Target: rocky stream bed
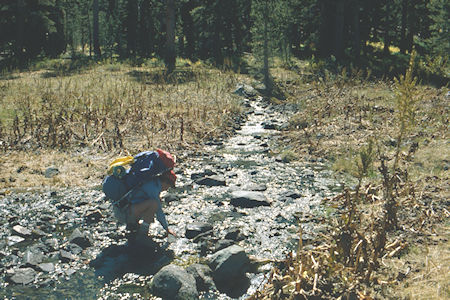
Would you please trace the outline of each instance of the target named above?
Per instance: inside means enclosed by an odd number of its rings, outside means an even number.
[[[163,238],[163,229],[159,223],[153,223],[149,229],[154,238],[144,244],[128,243],[125,234],[125,228],[117,224],[112,216],[110,204],[103,199],[101,190],[80,188],[60,190],[45,188],[41,190],[3,192],[0,202],[1,221],[0,226],[0,297],[8,299],[83,299],[148,298],[155,295],[168,299],[215,299],[246,298],[260,288],[273,265],[271,261],[283,259],[289,251],[296,249],[299,239],[299,220],[303,229],[304,244],[313,243],[315,236],[322,231],[320,220],[325,214],[320,206],[321,199],[331,196],[340,190],[341,184],[322,162],[316,160],[306,164],[284,162],[282,158],[273,154],[279,133],[287,121],[285,107],[276,107],[266,103],[261,98],[242,89],[243,100],[248,110],[247,115],[233,137],[222,141],[212,141],[199,153],[176,153],[179,158],[177,188],[164,195],[164,211],[170,226],[179,237]]]

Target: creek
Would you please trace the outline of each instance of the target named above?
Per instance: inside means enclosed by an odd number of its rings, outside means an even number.
[[[244,99],[248,110],[247,117],[232,137],[226,140],[211,142],[199,152],[180,154],[179,160],[177,188],[164,195],[165,203],[163,208],[170,226],[177,234],[177,238],[162,238],[163,230],[158,222],[151,224],[150,231],[157,246],[152,252],[127,245],[124,226],[118,226],[112,216],[109,204],[104,202],[100,189],[88,190],[80,188],[68,190],[16,191],[4,196],[0,204],[2,216],[0,231],[0,266],[3,277],[0,281],[0,297],[23,299],[49,299],[150,298],[145,286],[160,268],[170,263],[186,266],[195,262],[200,262],[232,231],[241,237],[235,241],[254,259],[268,262],[261,265],[258,271],[248,274],[249,280],[232,292],[208,292],[201,294],[201,299],[214,299],[247,298],[265,283],[265,277],[273,266],[270,261],[282,260],[289,251],[295,251],[299,242],[299,227],[301,223],[303,244],[314,243],[315,236],[322,233],[321,220],[326,213],[320,206],[321,199],[333,196],[342,188],[339,179],[321,162],[316,161],[309,163],[284,162],[282,157],[275,155],[281,128],[287,121],[286,113],[278,111],[275,106],[265,103],[260,96],[252,100]],[[210,234],[200,239],[189,239],[185,237],[186,227],[194,223],[207,223],[213,228]],[[256,193],[262,202],[253,202],[249,205],[237,205],[230,200],[235,193]],[[69,241],[76,228],[90,235],[88,246],[75,249]],[[32,233],[15,234],[12,228],[18,225],[28,228]],[[21,284],[11,282],[10,278],[18,274],[22,276],[16,277]],[[23,240],[18,239],[13,236],[22,236]],[[43,268],[44,263],[49,269]]]

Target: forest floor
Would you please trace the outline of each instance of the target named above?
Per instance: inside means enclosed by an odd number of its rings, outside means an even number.
[[[365,72],[347,69],[336,75],[319,69],[310,62],[298,62],[288,68],[280,66],[273,68],[273,77],[286,100],[272,99],[273,104],[292,104],[298,112],[291,117],[288,128],[283,128],[280,148],[271,150],[286,160],[315,161],[323,158],[333,170],[360,179],[359,185],[347,187],[339,197],[323,200],[330,212],[330,232],[314,249],[300,250],[296,258],[289,262],[294,269],[303,268],[304,273],[294,275],[286,271],[276,272],[264,291],[255,297],[284,297],[294,293],[305,296],[319,295],[332,298],[340,292],[343,297],[421,299],[448,299],[450,295],[449,177],[450,153],[448,130],[450,99],[448,89],[416,84],[414,89],[415,105],[414,121],[398,145],[399,126],[396,102],[397,85],[393,81],[373,79]],[[242,116],[241,102],[231,93],[240,82],[256,86],[254,78],[183,61],[179,63],[175,78],[164,80],[162,67],[153,61],[137,66],[114,62],[82,66],[74,66],[54,61],[32,71],[4,74],[0,79],[0,137],[3,153],[1,158],[0,195],[11,191],[45,186],[64,187],[96,187],[104,174],[105,166],[117,155],[161,146],[174,152],[186,149],[200,149],[203,144],[232,135],[234,125]],[[391,170],[398,179],[393,193],[397,209],[395,228],[384,234],[385,228],[378,229],[376,221],[383,220],[385,205],[382,167],[384,163],[391,168],[397,149],[399,153],[398,170]],[[344,237],[344,233],[350,234],[349,250],[339,246]],[[354,261],[341,261],[333,255],[342,251]],[[44,176],[54,168],[59,176]],[[383,245],[379,246],[381,234],[385,237]]]

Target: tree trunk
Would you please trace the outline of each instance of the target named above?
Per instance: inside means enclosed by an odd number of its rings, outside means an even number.
[[[181,9],[181,17],[183,28],[183,34],[185,38],[184,56],[190,59],[194,57],[195,42],[194,33],[194,22],[190,13],[190,12],[194,6],[192,1],[188,1],[187,3],[183,3]]]
[[[407,14],[407,30],[405,46],[406,44],[406,50],[410,53],[412,52],[414,41],[414,36],[417,32],[417,28],[419,27],[419,23],[420,21],[417,15],[416,6],[416,5],[418,1],[416,1],[410,0],[412,1],[408,1]]]
[[[96,57],[99,58],[101,57],[101,51],[99,41],[99,4],[98,0],[93,0],[93,36],[94,52]]]
[[[175,40],[175,0],[166,0],[166,50],[165,57],[166,71],[168,75],[173,72],[175,68],[176,57]]]
[[[93,47],[92,38],[92,33],[91,26],[88,26],[88,30],[89,50],[89,56],[91,59],[92,55],[92,45]],[[89,11],[87,15],[88,24],[90,24]]]
[[[269,54],[268,33],[268,21],[269,13],[268,0],[266,0],[264,4],[264,9],[263,7],[264,12],[263,14],[264,18],[263,23],[264,21],[263,34],[263,65],[264,83],[266,87],[267,92],[267,96],[271,97],[272,90],[273,88],[271,79],[270,75],[269,64]]]
[[[319,55],[322,57],[327,57],[332,54],[333,42],[334,44],[333,35],[333,31],[332,29],[335,24],[332,20],[333,13],[332,12],[332,3],[328,0],[320,0],[320,16],[321,22],[320,20],[319,41]]]
[[[153,29],[152,21],[151,16],[151,5],[150,0],[144,0],[141,4],[139,11],[139,42],[140,40],[139,47],[140,55],[146,57],[151,57],[154,47],[152,42],[154,38],[155,33]]]
[[[407,16],[408,6],[408,0],[402,0],[402,8],[401,23],[400,50],[401,53],[404,54],[406,53],[407,44],[406,39]]]
[[[336,8],[335,29],[334,50],[334,54],[337,59],[341,59],[343,57],[344,49],[344,40],[343,36],[344,26],[344,0],[337,0],[336,4]]]
[[[25,9],[25,1],[23,0],[18,0],[17,3],[17,10],[16,37],[15,54],[17,58],[18,58],[20,62],[23,62],[24,56],[23,49],[24,45],[25,15],[24,11]]]
[[[138,5],[137,0],[128,0],[127,3],[127,9],[126,26],[127,32],[126,30],[127,38],[126,36],[127,42],[127,54],[130,55],[134,56],[136,55],[137,43],[137,32],[138,10]]]
[[[359,0],[357,0],[352,3],[353,7],[353,25],[353,55],[356,62],[358,63],[359,61],[361,49],[360,24],[359,26],[360,9]]]
[[[384,25],[384,43],[383,54],[387,56],[390,54],[390,50],[389,49],[391,41],[390,34],[390,29],[391,25],[390,18],[391,10],[390,1],[388,0],[386,3],[386,13]]]

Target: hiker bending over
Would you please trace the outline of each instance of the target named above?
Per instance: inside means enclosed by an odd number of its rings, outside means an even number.
[[[176,176],[172,169],[175,165],[175,161],[171,154],[165,151],[159,149],[155,151],[142,152],[133,157],[129,156],[116,159],[110,166],[109,175],[105,179],[103,183],[103,190],[107,198],[113,200],[113,208],[114,214],[120,223],[126,224],[127,228],[130,232],[130,237],[134,237],[136,234],[140,235],[147,236],[148,232],[149,226],[154,220],[155,215],[162,226],[166,231],[166,235],[170,234],[175,236],[175,234],[169,227],[165,216],[162,210],[160,196],[161,192],[175,186]],[[124,166],[131,166],[127,171]]]
[[[148,231],[148,224],[153,223],[155,214],[156,214],[157,219],[166,231],[166,235],[170,234],[175,236],[175,234],[168,226],[165,215],[162,210],[160,195],[161,191],[166,191],[171,187],[175,187],[176,176],[173,171],[168,171],[156,178],[146,182],[134,192],[130,200],[130,205],[128,213],[129,214],[128,219],[127,226],[129,230],[133,231],[138,229],[138,223],[141,219],[143,222],[141,225],[143,230],[146,230],[145,235]]]

